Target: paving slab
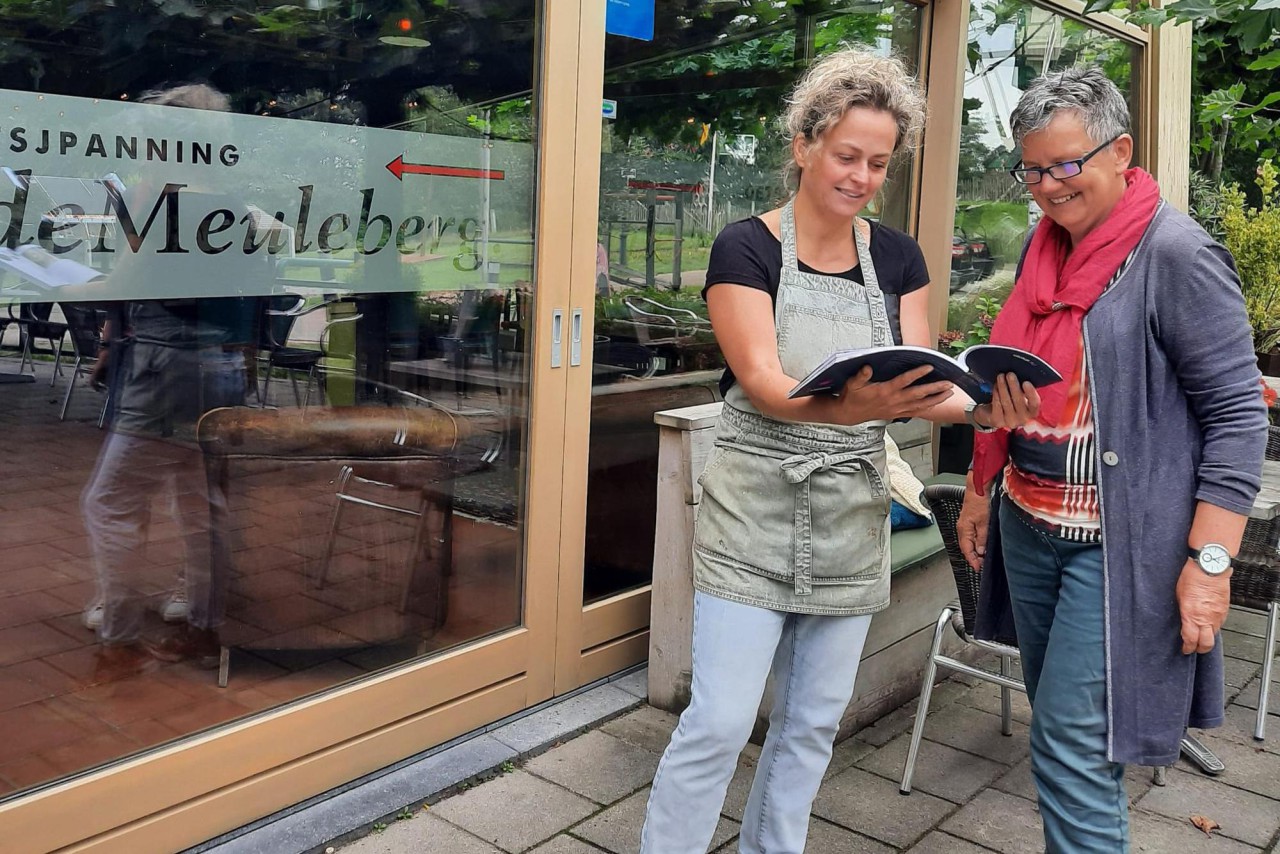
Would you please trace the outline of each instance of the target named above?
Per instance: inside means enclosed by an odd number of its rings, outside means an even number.
[[[915,766],[912,788],[959,804],[965,803],[979,791],[1006,772],[1008,767],[927,739],[922,739]],[[910,734],[903,734],[859,761],[856,766],[900,784],[904,766],[910,743]]]
[[[548,707],[535,715],[520,719],[492,730],[489,735],[520,753],[534,750],[554,740],[569,737],[605,719],[636,707],[642,703],[637,697],[610,683]]]
[[[1014,720],[1012,736],[1002,736],[1000,717],[959,704],[954,704],[938,712],[930,714],[925,731],[926,738],[972,754],[1012,766],[1029,754],[1029,728],[1024,724]]]
[[[678,716],[655,708],[646,704],[606,723],[601,727],[601,731],[636,746],[647,750],[659,756],[663,753],[678,722]]]
[[[371,833],[343,849],[344,854],[401,854],[405,852],[448,852],[452,854],[500,854],[500,849],[427,812],[420,811],[414,818],[390,823],[384,831]]]
[[[1168,773],[1168,786],[1154,787],[1136,803],[1140,809],[1156,813],[1180,821],[1197,814],[1206,816],[1222,824],[1221,835],[1258,847],[1263,847],[1271,843],[1272,838],[1280,827],[1280,802],[1240,789],[1236,789],[1195,773],[1188,773],[1176,768]]]
[[[875,750],[874,746],[854,736],[843,740],[835,745],[832,758],[824,775],[824,780],[829,778],[852,766]]]
[[[1044,850],[1044,839],[1039,815],[1032,801],[992,789],[981,793],[971,802],[941,825],[940,830],[1005,854],[1041,854]]]
[[[1224,628],[1220,634],[1224,655],[1231,658],[1241,659],[1253,662],[1262,662],[1265,647],[1264,638],[1257,635],[1234,631]]]
[[[1275,722],[1276,715],[1269,716],[1267,722],[1267,739],[1260,742],[1252,737],[1256,721],[1256,711],[1242,706],[1232,704],[1227,707],[1223,726],[1209,730],[1192,730],[1198,737],[1211,736],[1228,740],[1244,745],[1256,747],[1271,753],[1280,755],[1280,723]]]
[[[959,698],[958,703],[998,716],[1001,714],[1001,687],[988,682],[975,687]],[[1011,708],[1013,720],[1030,726],[1032,710],[1026,694],[1020,691],[1011,691]]]
[[[647,666],[609,683],[622,690],[637,697],[641,700],[648,700],[648,675]]]
[[[600,854],[601,849],[566,834],[562,834],[532,850],[530,854]],[[414,852],[414,854],[434,854],[434,852],[423,851],[425,852]],[[448,854],[443,851],[439,854]]]
[[[990,854],[990,849],[983,848],[968,841],[939,831],[934,831],[927,835],[915,845],[907,850],[908,854]]]
[[[896,783],[855,767],[846,770],[826,781],[815,800],[813,812],[816,816],[899,848],[912,844],[956,808],[953,804],[919,791],[906,798],[899,793]]]
[[[1215,734],[1217,729],[1199,733],[1198,738],[1222,760],[1227,770],[1213,780],[1222,785],[1242,789],[1280,801],[1280,757],[1266,750],[1264,744],[1251,740],[1247,742],[1238,741]],[[1178,768],[1199,776],[1199,770],[1184,758],[1179,763]]]
[[[1224,629],[1243,634],[1247,634],[1259,637],[1265,637],[1267,626],[1268,617],[1261,612],[1249,611],[1234,607],[1229,610],[1228,615],[1223,625]]]
[[[1242,706],[1256,712],[1259,704],[1261,680],[1260,675],[1251,680],[1239,691],[1232,704]],[[1280,714],[1280,700],[1275,691],[1275,683],[1272,682],[1268,702],[1269,726]]]
[[[894,854],[896,849],[815,817],[811,820],[804,850],[805,854]],[[716,850],[715,854],[738,854],[738,840],[733,840]]]
[[[599,731],[590,731],[527,762],[524,767],[526,771],[601,804],[608,804],[621,799],[651,782],[658,765],[659,758],[656,754]]]
[[[614,854],[633,854],[638,850],[650,788],[646,788],[604,810],[572,828],[570,833]],[[712,850],[736,837],[739,829],[738,822],[721,817],[710,846]]]
[[[1215,854],[1257,854],[1261,849],[1238,842],[1215,833],[1211,838],[1192,825],[1190,820],[1177,821],[1140,810],[1136,810],[1130,813],[1130,829],[1131,851],[1136,852],[1148,852],[1152,854],[1169,854],[1173,852],[1211,852]]]
[[[857,736],[860,740],[878,747],[885,744],[902,733],[910,730],[914,724],[918,697],[903,706],[885,715],[870,725],[858,731]],[[929,713],[930,717],[953,703],[967,692],[971,686],[966,681],[953,677],[935,685],[930,698]]]
[[[438,803],[432,809],[433,813],[508,852],[522,852],[548,839],[596,811],[597,806],[589,800],[522,770],[517,769]]]
[[[1224,658],[1224,681],[1230,695],[1232,689],[1241,689],[1261,673],[1261,665],[1255,662],[1232,658]]]

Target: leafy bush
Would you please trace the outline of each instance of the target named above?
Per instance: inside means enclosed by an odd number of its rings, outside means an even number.
[[[1258,168],[1255,182],[1261,191],[1262,201],[1260,206],[1255,208],[1248,205],[1243,191],[1236,185],[1227,186],[1222,192],[1221,223],[1224,243],[1234,256],[1241,281],[1256,350],[1270,353],[1280,342],[1280,198],[1277,194],[1277,187],[1280,183],[1280,171],[1271,161],[1263,161]]]
[[[958,354],[971,346],[988,343],[992,326],[1002,306],[1001,302],[990,296],[980,296],[972,304],[976,314],[965,330],[949,330],[939,335],[939,349],[948,350],[954,354]]]

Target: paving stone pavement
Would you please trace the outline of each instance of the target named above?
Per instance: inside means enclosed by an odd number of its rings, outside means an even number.
[[[1014,699],[1014,736],[1000,735],[999,691],[967,677],[948,680],[935,688],[910,798],[897,790],[916,708],[912,702],[839,744],[814,809],[806,854],[1042,854],[1043,845],[1026,741],[1030,710],[1021,696]],[[342,847],[340,854],[519,854],[635,854],[650,783],[676,718],[646,705],[593,729],[432,804],[416,803],[364,837]],[[1151,769],[1131,767],[1126,774],[1133,851],[1148,854],[1280,854],[1280,706],[1280,689],[1273,693],[1267,742],[1251,738],[1257,701],[1260,650],[1258,622],[1233,614],[1225,640],[1229,705],[1224,728],[1196,733],[1228,766],[1217,779],[1206,776],[1184,761],[1168,772],[1166,786],[1153,786]],[[711,851],[732,854],[760,749],[750,744],[738,761]],[[1199,813],[1222,825],[1212,838],[1193,827],[1189,818]]]

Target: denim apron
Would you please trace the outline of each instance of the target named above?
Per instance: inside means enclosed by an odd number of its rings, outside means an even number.
[[[885,472],[884,420],[849,427],[780,421],[759,413],[737,383],[726,394],[712,453],[699,482],[703,489],[694,534],[694,585],[703,592],[759,607],[806,614],[846,615],[869,614],[886,608],[889,600],[889,497]],[[775,308],[777,343],[782,368],[790,378],[803,378],[835,350],[890,345],[893,340],[885,303],[862,230],[853,228],[864,284],[837,277],[799,271],[793,210],[788,202],[781,215],[782,266]]]

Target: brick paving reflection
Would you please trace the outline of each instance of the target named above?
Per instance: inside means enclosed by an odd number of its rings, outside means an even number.
[[[325,586],[317,589],[313,575],[330,524],[337,464],[318,463],[233,477],[229,500],[235,552],[223,641],[233,647],[228,687],[217,688],[215,672],[184,663],[149,662],[141,673],[106,683],[95,677],[99,644],[80,618],[96,591],[79,501],[106,434],[95,425],[103,399],[80,380],[65,422],[57,419],[70,371],[49,386],[51,362],[38,362],[36,383],[0,386],[0,689],[0,797],[319,691],[424,653],[447,648],[517,623],[520,603],[519,537],[515,529],[457,514],[447,621],[436,628],[414,606],[400,612],[414,520],[355,508],[345,517]],[[180,529],[168,507],[156,505],[139,574],[158,604],[174,588],[184,560]],[[170,629],[150,610],[144,634],[157,636]],[[0,372],[18,372],[18,359],[0,356]],[[199,505],[179,496],[177,512],[201,512]],[[291,399],[286,382],[277,391]]]

